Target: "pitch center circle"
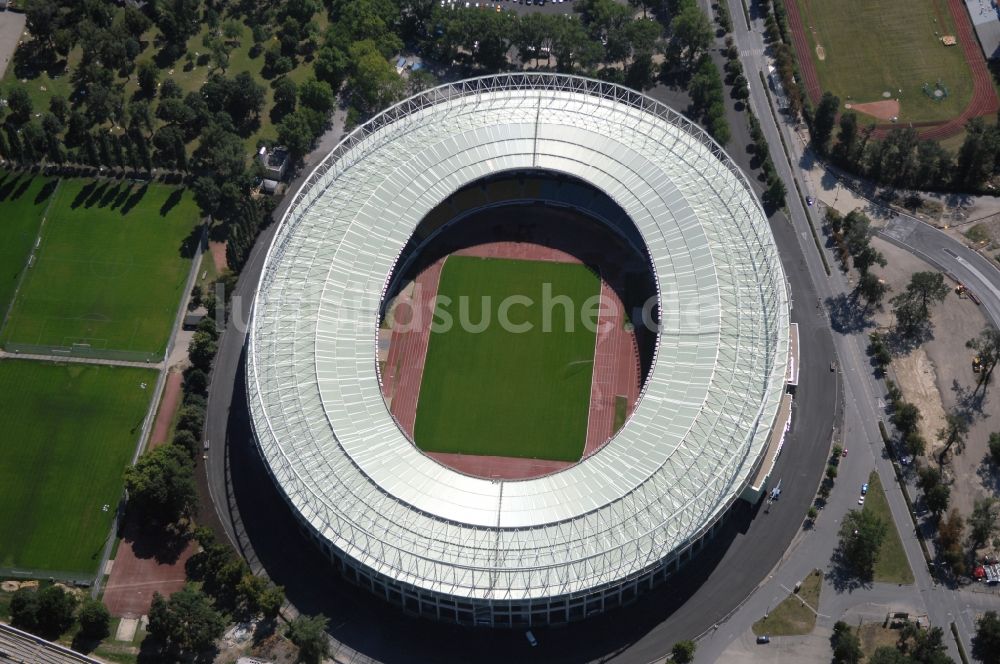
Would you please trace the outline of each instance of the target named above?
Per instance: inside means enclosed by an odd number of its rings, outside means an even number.
[[[434,208],[421,222],[395,264],[380,307],[378,369],[385,405],[408,439],[427,456],[456,471],[476,477],[511,480],[536,478],[565,469],[598,452],[626,423],[637,403],[654,358],[658,309],[655,278],[644,241],[627,214],[604,193],[577,178],[542,170],[498,173],[460,188]]]

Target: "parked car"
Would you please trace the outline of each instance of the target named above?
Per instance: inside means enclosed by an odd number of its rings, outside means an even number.
[[[532,648],[538,646],[538,641],[531,630],[525,631],[525,637],[528,641]]]
[[[866,495],[869,487],[868,483],[864,483],[861,488],[861,495]]]
[[[768,635],[759,635],[761,636],[757,636],[756,641],[757,644],[766,644],[770,643],[770,639]]]

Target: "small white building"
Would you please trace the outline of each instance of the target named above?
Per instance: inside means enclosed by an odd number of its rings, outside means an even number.
[[[286,147],[276,147],[269,149],[265,147],[261,147],[258,151],[257,159],[265,170],[265,179],[270,180],[279,181],[283,179],[290,161],[290,156]]]

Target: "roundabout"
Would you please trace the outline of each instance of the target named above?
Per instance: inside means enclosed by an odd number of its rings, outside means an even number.
[[[311,537],[349,579],[413,613],[467,625],[512,626],[569,622],[630,602],[642,591],[669,577],[698,550],[737,499],[757,499],[775,457],[765,455],[785,386],[789,343],[787,286],[768,223],[749,185],[727,156],[703,131],[662,104],[627,89],[588,79],[544,74],[518,74],[473,79],[435,88],[394,106],[348,135],[305,181],[285,215],[268,251],[251,318],[246,366],[248,402],[254,435],[267,469],[282,496]],[[380,315],[394,268],[422,219],[462,186],[493,174],[520,169],[570,175],[602,191],[622,209],[644,244],[656,282],[655,346],[648,376],[626,422],[607,444],[582,462],[543,477],[512,481],[470,476],[448,468],[414,446],[385,404],[378,362]]]

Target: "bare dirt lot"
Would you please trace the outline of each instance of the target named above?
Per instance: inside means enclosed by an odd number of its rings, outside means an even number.
[[[902,389],[906,399],[916,404],[924,417],[920,427],[928,443],[928,456],[941,448],[937,434],[944,422],[944,413],[968,401],[967,396],[975,389],[976,378],[971,365],[973,352],[965,346],[966,341],[978,335],[987,323],[984,315],[977,305],[967,298],[957,296],[953,289],[943,302],[933,309],[933,338],[907,356],[894,358],[889,372]],[[945,468],[946,475],[951,478],[951,504],[966,517],[971,511],[975,499],[987,495],[998,496],[998,484],[994,470],[987,461],[987,442],[990,432],[1000,430],[1000,398],[995,393],[1000,385],[994,378],[979,408],[972,410],[974,417],[964,449],[952,456]],[[910,254],[875,237],[871,245],[884,254],[888,261],[887,267],[879,270],[879,274],[892,288],[890,296],[903,290],[913,272],[933,269],[929,265]],[[893,320],[889,303],[876,318],[880,327],[889,326]],[[923,462],[937,464],[935,458]]]

